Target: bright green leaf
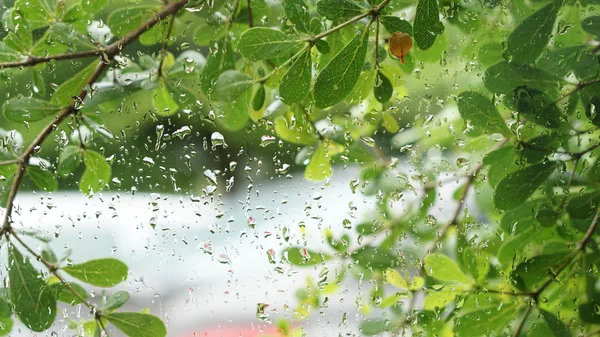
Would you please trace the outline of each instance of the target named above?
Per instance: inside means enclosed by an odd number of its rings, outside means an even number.
[[[424,262],[424,268],[428,275],[442,282],[459,283],[469,284],[473,283],[473,280],[464,274],[454,260],[450,259],[447,255],[437,254],[433,254],[427,255]]]
[[[251,77],[236,70],[227,70],[221,74],[215,84],[215,88],[211,96],[216,101],[229,102],[234,101],[239,98],[242,93],[251,87],[254,83]]]
[[[390,250],[384,247],[364,246],[353,252],[351,256],[354,261],[360,266],[364,268],[370,269],[374,269],[385,270],[389,268],[397,267],[400,263],[397,254],[395,254]]]
[[[86,168],[80,180],[80,189],[84,194],[88,195],[102,190],[109,181],[111,177],[111,166],[107,163],[105,158],[98,152],[91,150],[86,150],[84,154],[84,163]]]
[[[305,172],[305,179],[312,181],[320,181],[325,179],[332,175],[332,169],[329,156],[328,151],[327,141],[321,141],[315,150],[311,158],[309,163],[306,167]]]
[[[112,287],[122,282],[127,278],[128,268],[123,262],[113,258],[106,258],[102,259],[92,260],[83,263],[65,267],[61,269],[73,277],[92,285],[100,287]]]
[[[309,250],[303,247],[291,247],[284,250],[284,255],[287,259],[292,265],[301,266],[308,266],[313,265],[320,264],[330,258],[327,254],[321,253],[314,251]]]
[[[172,96],[167,85],[165,81],[160,81],[158,87],[152,91],[152,103],[158,115],[163,116],[170,116],[174,114],[179,110],[179,106]]]
[[[503,329],[507,327],[514,317],[515,313],[515,305],[506,304],[504,305],[495,305],[497,306],[483,308],[469,312],[460,316],[455,319],[454,328],[454,336],[459,337],[476,337],[490,335],[495,335]]]
[[[113,313],[102,315],[106,319],[129,337],[165,337],[167,333],[165,324],[157,317],[152,315],[141,313],[117,312],[119,313]]]
[[[106,303],[102,308],[101,310],[106,311],[113,311],[120,308],[121,307],[129,300],[130,296],[129,292],[122,290],[114,293],[107,299]]]
[[[73,172],[80,164],[82,160],[82,152],[79,146],[72,145],[68,145],[59,153],[59,158],[58,175],[67,175]]]
[[[299,113],[295,113],[291,111],[287,111],[283,116],[280,116],[275,119],[275,124],[274,128],[278,137],[288,142],[305,145],[310,145],[315,144],[318,140],[318,138],[313,131],[312,127],[308,121],[305,121],[305,117]]]

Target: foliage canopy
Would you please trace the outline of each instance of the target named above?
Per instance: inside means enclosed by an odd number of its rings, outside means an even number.
[[[164,322],[149,313],[118,311],[129,298],[128,292],[116,292],[99,304],[92,301],[84,284],[108,289],[128,279],[128,265],[114,258],[70,262],[58,259],[50,247],[39,250],[27,240],[39,237],[14,225],[15,200],[22,185],[47,192],[74,186],[90,197],[104,190],[134,187],[135,179],[123,177],[126,158],[115,159],[119,143],[136,143],[137,136],[126,136],[125,123],[184,125],[168,132],[158,125],[155,148],[140,142],[156,155],[168,145],[193,137],[191,125],[208,132],[213,151],[226,149],[225,139],[247,152],[254,149],[275,159],[272,176],[284,176],[300,168],[308,181],[326,181],[343,165],[360,166],[362,174],[350,183],[349,191],[374,197],[379,205],[368,221],[355,224],[345,220],[343,233],[323,231],[329,250],[286,245],[278,262],[304,268],[325,268],[334,261],[344,262],[334,277],[311,285],[298,296],[300,303],[289,319],[306,320],[312,309],[325,305],[327,295],[344,276],[369,280],[369,298],[360,303],[362,335],[411,333],[426,336],[589,336],[600,333],[600,252],[596,238],[599,220],[600,176],[600,4],[599,0],[470,1],[454,0],[180,0],[176,1],[44,0],[15,0],[1,10],[0,74],[3,78],[0,141],[0,198],[3,214],[1,230],[8,280],[0,291],[0,335],[9,335],[15,317],[31,331],[46,331],[56,321],[58,301],[89,308],[88,321],[73,322],[86,336],[99,336],[112,325],[129,336],[167,336]],[[399,215],[395,210],[409,193],[419,199]],[[433,211],[439,201],[444,202],[449,221],[437,220]],[[447,183],[457,185],[451,207],[441,192]],[[281,322],[281,335],[292,336],[299,332]],[[153,157],[144,157],[139,164],[156,170]],[[175,192],[182,192],[180,176],[171,175]],[[176,153],[186,159],[190,177],[195,177],[189,154]],[[235,173],[223,163],[222,177]]]

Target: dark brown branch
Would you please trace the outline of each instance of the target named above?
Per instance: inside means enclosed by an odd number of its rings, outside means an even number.
[[[36,56],[28,56],[25,60],[21,61],[7,62],[0,62],[0,69],[11,68],[27,67],[31,67],[38,64],[48,62],[52,60],[60,61],[61,60],[67,60],[83,58],[96,57],[102,50],[88,50],[86,51],[81,51],[69,53],[54,55],[40,57]]]
[[[253,23],[253,17],[251,4],[251,0],[247,0],[248,16],[248,22],[249,28],[252,28],[254,26]]]

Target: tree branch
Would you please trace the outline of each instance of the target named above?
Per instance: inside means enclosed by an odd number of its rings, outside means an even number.
[[[513,336],[516,337],[518,337],[521,333],[524,327],[528,317],[531,312],[533,307],[531,303],[529,303],[527,308],[524,314],[522,319],[519,324]]]
[[[160,51],[161,57],[158,67],[158,76],[160,77],[164,75],[162,69],[164,61],[168,53],[168,45],[170,37],[172,33],[173,28],[175,19],[175,14],[177,13],[172,13],[171,16],[168,28]]]

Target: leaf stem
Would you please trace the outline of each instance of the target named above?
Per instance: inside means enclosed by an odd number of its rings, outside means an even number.
[[[247,0],[248,16],[248,24],[249,28],[252,28],[254,26],[253,23],[253,17],[251,4],[251,0]]]
[[[375,69],[379,69],[380,65],[379,64],[379,37],[380,23],[379,16],[377,16],[376,19],[376,26],[375,45],[375,50],[374,54],[375,58],[374,62],[375,66]]]
[[[300,55],[306,51],[307,49],[313,47],[309,44],[308,44],[291,57],[289,58],[283,63],[274,69],[268,74],[259,79],[255,80],[255,83],[259,83],[263,84],[264,83],[273,75],[282,69],[293,61]]]
[[[165,75],[163,71],[163,65],[164,61],[168,54],[168,46],[169,40],[171,36],[174,24],[176,12],[173,12],[175,13],[171,14],[169,25],[166,33],[164,38],[160,53],[161,54],[161,58],[159,62],[158,69],[158,75],[159,77],[163,77]]]
[[[560,214],[566,203],[567,199],[569,195],[569,189],[571,188],[577,168],[578,162],[579,164],[580,157],[576,157],[573,164],[574,166],[569,177],[569,179],[566,187],[565,188],[565,192],[557,208],[557,214]]]
[[[521,333],[524,327],[528,317],[529,316],[531,312],[533,307],[532,303],[528,303],[527,309],[526,310],[513,336],[516,337],[518,337]]]
[[[19,163],[19,159],[12,159],[10,160],[0,161],[0,166],[16,164]]]
[[[562,96],[556,99],[553,103],[556,104],[567,98],[572,95],[580,91],[586,87],[593,84],[598,83],[600,83],[600,78],[595,79],[584,82],[580,82],[576,84],[574,84],[575,86],[576,87]]]

